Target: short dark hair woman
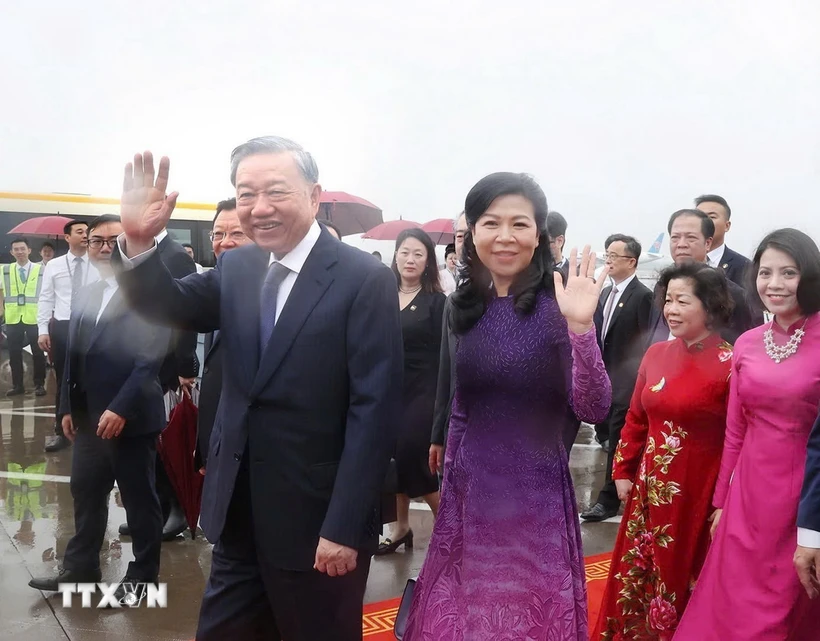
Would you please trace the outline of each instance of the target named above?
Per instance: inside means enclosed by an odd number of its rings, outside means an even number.
[[[611,389],[597,343],[592,319],[604,281],[593,282],[594,258],[585,249],[580,274],[570,277],[565,290],[554,271],[546,225],[547,203],[543,191],[529,175],[504,172],[488,175],[467,194],[465,212],[469,228],[464,241],[463,280],[453,297],[453,324],[459,341],[455,360],[456,386],[445,459],[441,506],[426,559],[418,581],[404,639],[411,641],[434,638],[440,641],[495,639],[588,639],[585,579],[578,517],[565,443],[575,439],[576,417],[592,422],[603,420],[610,407]],[[570,274],[576,274],[577,252],[572,251]]]
[[[820,600],[809,598],[792,567],[797,544],[818,547],[809,531],[798,531],[798,507],[807,454],[807,445],[820,401],[820,250],[810,237],[796,229],[780,229],[764,237],[754,255],[755,290],[774,320],[743,334],[735,344],[726,433],[721,466],[713,501],[716,511],[714,537],[706,562],[675,641],[715,641],[727,639],[774,639],[807,640],[819,638]]]
[[[659,303],[674,340],[653,344],[645,354],[615,456],[612,474],[620,499],[626,502],[598,620],[591,638],[608,640],[670,638],[688,602],[692,577],[697,577],[709,546],[711,500],[719,469],[725,429],[732,347],[720,337],[719,330],[730,321],[733,305],[725,274],[702,263],[685,263],[662,271],[658,283]]]
[[[409,508],[411,498],[423,497],[435,515],[439,506],[439,492],[438,477],[429,469],[428,460],[438,371],[445,297],[441,290],[434,245],[429,235],[421,229],[413,228],[401,232],[398,237],[392,267],[397,279],[404,350],[403,409],[401,416],[396,418],[400,423],[394,458],[396,463],[398,482],[396,509],[397,521],[392,524],[389,536],[380,545],[376,555],[390,554],[403,545],[407,548],[413,548],[413,532],[409,524]]]

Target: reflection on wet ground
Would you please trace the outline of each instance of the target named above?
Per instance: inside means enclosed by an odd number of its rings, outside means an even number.
[[[71,608],[63,607],[61,595],[45,595],[26,586],[31,577],[55,573],[74,528],[70,487],[71,449],[50,455],[43,452],[44,440],[54,432],[54,375],[48,380],[48,395],[38,399],[31,393],[11,400],[4,397],[9,385],[0,374],[0,572],[0,639],[22,641],[137,639],[142,640],[190,640],[194,636],[200,600],[210,568],[211,546],[201,536],[192,541],[189,534],[162,546],[160,579],[168,584],[168,609],[99,610],[79,608],[79,597]],[[416,535],[414,550],[374,559],[366,599],[370,603],[399,596],[407,579],[416,575],[423,561],[432,528],[432,515],[423,505],[414,505],[410,521]],[[605,455],[592,441],[592,430],[584,427],[572,452],[571,465],[579,506],[584,509],[594,500],[604,472]],[[117,488],[111,493],[108,528],[100,557],[104,583],[120,581],[132,556],[130,539],[117,535],[118,526],[126,520]],[[611,550],[618,527],[616,518],[610,522],[582,526],[584,549],[587,556]]]

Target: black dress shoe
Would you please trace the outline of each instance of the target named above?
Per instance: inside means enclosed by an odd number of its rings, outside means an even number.
[[[172,507],[167,520],[163,528],[162,537],[162,541],[171,541],[184,532],[188,527],[187,521],[181,508],[175,504]]]
[[[124,524],[119,525],[118,531],[120,535],[121,536],[125,536],[130,537],[131,535],[130,529],[126,522]]]
[[[33,588],[43,591],[58,591],[58,585],[61,583],[97,583],[101,581],[101,570],[87,571],[89,570],[76,571],[68,570],[61,568],[57,576],[32,578],[28,585]]]
[[[618,508],[613,509],[615,510],[607,509],[602,503],[596,503],[591,509],[585,512],[580,515],[583,520],[590,522],[599,522],[615,516],[618,514]]]
[[[12,397],[16,396],[23,395],[25,392],[24,388],[20,387],[14,387],[7,392],[6,396],[8,397]]]
[[[375,554],[377,557],[394,553],[401,545],[405,545],[405,550],[413,549],[413,543],[414,535],[412,529],[409,529],[405,535],[393,542],[390,538],[386,538],[379,546]]]
[[[44,396],[46,395],[46,391],[43,385],[37,385],[34,390],[35,396],[40,397]]]
[[[46,442],[44,450],[46,452],[56,452],[71,446],[71,441],[63,435],[56,435],[49,438]]]

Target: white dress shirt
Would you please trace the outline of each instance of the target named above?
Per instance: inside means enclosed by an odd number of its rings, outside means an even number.
[[[277,262],[288,268],[290,272],[281,283],[277,296],[277,306],[275,322],[277,322],[300,273],[309,255],[321,235],[321,228],[318,222],[314,221],[304,238],[287,254],[281,260],[277,261],[274,256],[270,254],[269,266]]]
[[[726,246],[723,243],[721,246],[711,251],[707,254],[707,259],[709,266],[715,268],[720,267],[725,251]]]
[[[277,261],[291,271],[284,279],[280,285],[277,296],[277,302],[276,321],[278,321],[282,310],[310,253],[321,235],[321,229],[319,223],[314,221],[306,234],[296,247],[278,261],[272,253],[270,255],[269,266]],[[150,249],[129,259],[126,254],[124,246],[125,234],[121,234],[118,239],[118,244],[120,249],[123,269],[132,269],[146,260],[157,248],[158,242]]]
[[[808,548],[820,549],[820,532],[804,528],[798,528],[797,542],[800,546]]]
[[[456,278],[448,268],[445,268],[439,271],[439,278],[443,293],[448,296],[456,291],[457,285]]]
[[[609,318],[604,318],[605,325],[602,329],[602,337],[605,338],[610,326],[616,310],[624,292],[631,282],[636,278],[636,273],[625,279],[620,283],[612,285],[617,288],[610,310]],[[604,313],[609,306],[609,296],[604,304]],[[610,292],[610,296],[613,296],[612,292]]]
[[[39,335],[44,335],[49,333],[48,326],[52,316],[59,321],[67,321],[70,317],[73,279],[76,266],[75,261],[77,257],[70,253],[53,259],[44,267],[42,287],[38,304],[38,311],[37,318]],[[99,274],[96,268],[90,263],[88,255],[81,256],[82,281],[83,285],[99,281]]]
[[[106,285],[107,285],[103,292],[103,296],[98,314],[95,322],[98,323],[103,313],[118,289],[118,283],[115,276],[110,277],[105,279]]]

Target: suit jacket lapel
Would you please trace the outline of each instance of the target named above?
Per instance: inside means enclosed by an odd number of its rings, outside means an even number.
[[[636,285],[637,279],[633,279],[623,292],[617,306],[613,310],[607,333],[608,334],[615,325],[623,309],[627,305]]]
[[[251,390],[251,396],[258,395],[277,370],[309,315],[334,280],[328,270],[337,260],[338,250],[330,240],[330,235],[322,234],[307,259],[299,274],[276,324],[271,338],[261,359]],[[258,326],[256,332],[258,345]]]
[[[122,294],[118,289],[112,296],[95,326],[89,342],[89,348],[94,345],[95,341],[97,340],[107,324],[120,315],[123,302]]]
[[[221,333],[218,329],[205,335],[204,345],[205,361],[207,363],[213,351],[218,345],[220,341]]]

